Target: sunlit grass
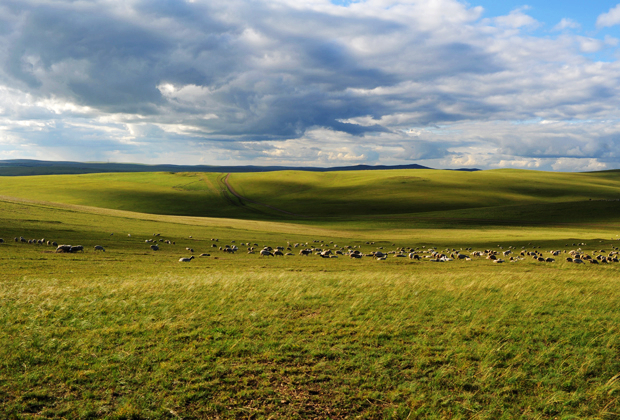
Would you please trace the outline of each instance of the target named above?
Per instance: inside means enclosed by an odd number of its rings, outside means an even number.
[[[496,265],[483,258],[445,263],[418,262],[390,256],[389,260],[301,257],[293,243],[319,247],[356,246],[365,251],[411,247],[495,249],[583,249],[590,252],[617,248],[620,226],[607,202],[572,203],[574,213],[591,204],[611,217],[580,223],[575,215],[549,226],[527,224],[533,208],[514,208],[505,211],[521,224],[501,225],[501,210],[480,210],[479,217],[497,220],[494,224],[473,225],[440,219],[445,212],[427,212],[429,227],[407,215],[395,220],[309,221],[301,222],[158,215],[51,202],[52,196],[37,195],[30,199],[0,199],[0,268],[0,412],[7,418],[397,418],[558,419],[581,418],[616,419],[620,414],[620,265],[569,264],[562,255],[553,263],[540,263],[531,259]],[[230,256],[217,248],[233,242],[275,246],[291,244],[294,257],[265,258],[242,251]],[[51,246],[14,243],[15,235],[84,245],[85,253],[56,254]],[[177,260],[191,254],[211,253],[185,264]],[[455,217],[473,217],[470,209],[453,210]],[[156,240],[161,249],[153,252],[146,240]],[[543,207],[562,214],[553,202]],[[107,252],[95,252],[94,245],[103,245]]]

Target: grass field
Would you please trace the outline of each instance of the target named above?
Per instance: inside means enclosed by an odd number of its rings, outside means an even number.
[[[113,174],[0,179],[0,260],[0,412],[4,418],[333,418],[620,419],[620,265],[575,265],[558,256],[555,263],[540,263],[531,259],[497,265],[483,258],[437,263],[390,256],[387,260],[307,257],[298,256],[268,258],[242,252],[226,254],[218,246],[246,243],[274,246],[301,243],[319,247],[356,246],[366,252],[404,247],[451,249],[567,249],[609,252],[619,245],[618,201],[619,192],[618,173],[559,174],[519,171],[452,173],[437,170],[343,174],[234,174],[228,179],[240,195],[299,215],[288,215],[254,203],[243,203],[227,191],[221,174]],[[85,253],[55,254],[52,247],[13,242],[19,236],[85,245]],[[161,251],[151,251],[148,240],[174,240],[175,245],[159,242]],[[180,264],[179,257],[191,255],[185,248],[194,248],[195,261]],[[93,251],[96,243],[105,247],[106,252]]]

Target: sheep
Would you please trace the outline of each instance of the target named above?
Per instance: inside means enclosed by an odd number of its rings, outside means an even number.
[[[275,255],[266,249],[264,249],[260,251],[260,256],[272,256],[272,257]]]
[[[99,245],[95,245],[94,248],[95,251],[99,250],[105,252],[105,251],[104,247]]]
[[[0,238],[0,243],[4,243],[5,242],[4,239]]]
[[[55,252],[58,253],[66,253],[71,252],[72,245],[59,245],[56,250]]]
[[[190,256],[189,258],[183,257],[179,259],[179,262],[190,262],[193,258],[194,260],[194,256]]]
[[[150,249],[154,251],[158,251],[159,250],[159,246],[156,244],[153,245],[152,246],[151,244]]]
[[[203,253],[199,255],[202,257],[208,257],[211,255],[207,253]]]

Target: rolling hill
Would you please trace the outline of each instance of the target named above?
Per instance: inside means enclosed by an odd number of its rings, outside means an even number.
[[[620,172],[574,173],[554,173],[519,170],[497,170],[469,172],[418,169],[414,170],[353,171],[327,172],[287,171],[255,173],[180,173],[172,172],[116,173],[14,177],[3,177],[0,182],[0,195],[4,196],[156,214],[297,222],[307,224],[336,223],[362,227],[385,226],[471,226],[495,224],[535,226],[553,223],[620,222]]]

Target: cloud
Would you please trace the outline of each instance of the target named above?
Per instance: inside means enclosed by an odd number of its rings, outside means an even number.
[[[336,5],[326,0],[293,1],[201,0],[190,2],[160,2],[95,0],[90,2],[27,0],[5,0],[0,7],[0,156],[47,156],[85,160],[129,159],[158,163],[210,163],[332,165],[355,163],[399,164],[414,161],[431,166],[538,167],[557,169],[592,167],[591,159],[608,168],[619,164],[620,157],[614,154],[620,105],[620,65],[616,62],[596,62],[584,55],[616,48],[618,39],[576,36],[565,29],[579,29],[579,23],[565,18],[554,29],[560,32],[554,37],[535,37],[531,31],[541,25],[522,8],[500,17],[481,19],[483,9],[454,0],[367,0]]]
[[[530,16],[523,12],[529,9],[528,7],[523,7],[511,11],[509,15],[504,16],[500,16],[493,19],[496,24],[500,26],[508,27],[513,29],[525,27],[535,28],[541,25],[540,23]]]
[[[559,23],[552,28],[552,31],[563,31],[569,29],[581,29],[581,25],[577,22],[569,18],[563,18]]]
[[[620,23],[620,3],[607,12],[602,14],[598,16],[596,23],[596,27],[599,28],[614,26]]]

